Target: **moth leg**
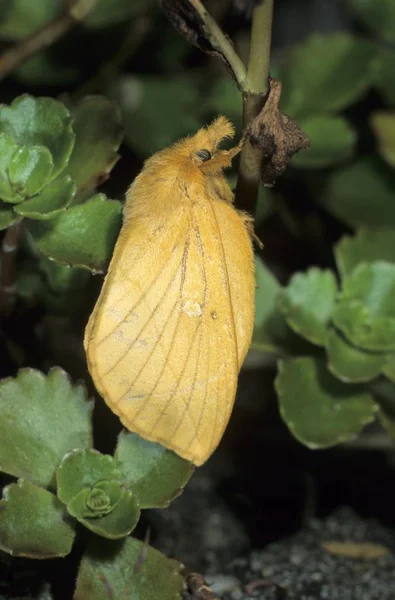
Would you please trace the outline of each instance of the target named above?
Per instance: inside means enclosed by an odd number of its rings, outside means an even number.
[[[251,238],[261,250],[262,250],[264,246],[262,242],[256,234],[254,230],[254,218],[250,215],[247,213],[243,211],[238,211],[238,213],[242,220],[247,230],[247,231]]]

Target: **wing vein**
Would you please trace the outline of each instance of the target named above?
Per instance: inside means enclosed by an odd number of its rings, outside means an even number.
[[[133,348],[138,339],[150,323],[159,309],[171,288],[177,276],[179,269],[179,267],[183,264],[185,253],[187,250],[187,242],[184,251],[183,256],[181,260],[180,265],[176,268],[175,272],[166,287],[164,292],[152,311],[149,312],[149,317],[135,337],[133,341],[126,350],[118,359],[107,371],[102,374],[102,377],[104,377],[114,369],[127,355]]]
[[[163,272],[159,271],[156,276],[149,285],[140,296],[138,300],[126,314],[124,318],[107,334],[99,341],[98,341],[96,345],[99,346],[111,336],[125,321],[136,309],[139,305],[145,299],[149,292],[152,288],[157,282],[162,273]],[[128,291],[117,303],[114,308],[131,292]],[[173,249],[172,254],[173,255],[178,246],[177,244]],[[177,275],[178,267],[177,268],[174,277]],[[171,280],[170,283],[171,284],[173,280]]]

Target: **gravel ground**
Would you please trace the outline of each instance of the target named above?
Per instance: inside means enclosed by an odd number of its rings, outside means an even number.
[[[266,600],[395,600],[395,534],[373,520],[364,520],[358,517],[349,509],[341,509],[325,520],[312,520],[308,526],[290,538],[271,544],[263,551],[252,551],[248,556],[234,559],[222,573],[217,575],[207,575],[207,581],[222,600],[249,600],[253,598]],[[356,544],[366,543],[378,545],[386,553],[379,558],[353,558],[332,554],[323,548],[322,543],[329,542],[344,542]]]

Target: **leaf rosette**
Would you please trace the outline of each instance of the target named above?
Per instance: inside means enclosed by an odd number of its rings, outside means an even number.
[[[66,506],[68,513],[75,518],[88,529],[104,537],[111,539],[117,539],[127,536],[136,526],[140,516],[140,509],[136,496],[124,483],[122,473],[119,469],[115,460],[110,455],[103,455],[94,450],[75,450],[65,456],[57,472],[58,497]]]

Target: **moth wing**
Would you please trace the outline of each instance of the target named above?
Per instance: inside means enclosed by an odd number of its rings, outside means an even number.
[[[102,292],[88,326],[85,340],[90,370],[96,385],[107,403],[120,418],[125,427],[152,441],[159,442],[197,465],[204,463],[217,446],[229,419],[235,398],[240,361],[250,343],[251,333],[240,316],[243,312],[245,298],[229,279],[229,264],[238,248],[229,241],[229,247],[225,252],[222,237],[227,227],[242,238],[242,244],[252,263],[251,243],[243,221],[232,207],[226,205],[225,214],[217,215],[213,207],[195,207],[191,211],[186,223],[168,228],[147,245],[147,232],[139,226],[124,225],[113,259],[115,263],[105,281]],[[231,276],[237,279],[244,278],[238,267],[246,268],[236,260]],[[233,221],[222,225],[222,234],[218,224],[219,217]],[[253,291],[253,275],[248,285]],[[233,284],[235,295],[231,298]]]

